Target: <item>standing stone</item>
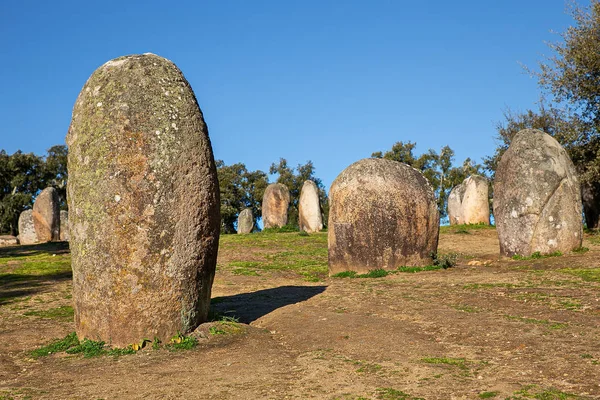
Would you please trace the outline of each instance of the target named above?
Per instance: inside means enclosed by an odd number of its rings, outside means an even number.
[[[278,183],[275,183],[268,185],[264,193],[262,203],[262,217],[264,228],[284,227],[288,221],[288,210],[290,199],[289,190],[285,185]]]
[[[519,255],[528,256],[535,252],[546,254],[558,251],[565,252],[570,251],[581,246],[583,233],[582,218],[582,206],[579,181],[573,164],[565,151],[555,139],[539,130],[525,129],[515,135],[510,146],[501,159],[497,168],[494,185],[494,212],[500,244],[500,254],[507,256]]]
[[[115,346],[125,346],[146,338],[167,341],[179,332],[186,335],[207,318],[216,263],[220,227],[219,190],[215,165],[207,128],[193,91],[181,72],[171,61],[152,54],[118,57],[102,65],[89,78],[77,99],[67,137],[69,178],[67,187],[73,275],[73,291],[76,330],[79,337],[105,341]]]
[[[328,238],[329,271],[330,275],[345,271],[352,271],[363,273],[376,269],[395,269],[401,266],[422,266],[432,263],[431,254],[437,251],[439,228],[439,216],[434,193],[426,178],[417,170],[405,164],[391,160],[370,158],[361,160],[347,167],[334,181],[330,190],[330,204]]]
[[[27,245],[34,244],[38,243],[38,239],[36,233],[33,221],[33,210],[29,209],[24,211],[20,214],[18,222],[19,236],[19,241],[21,245]]]
[[[448,206],[447,204],[449,221],[450,225],[455,225],[463,223],[462,212],[462,203],[465,191],[465,187],[462,183],[455,186],[451,191],[448,198]]]
[[[477,175],[472,175],[463,181],[464,188],[464,194],[462,198],[461,210],[461,214],[464,224],[480,224],[489,225],[490,218],[489,207],[489,185],[488,181],[485,177]]]
[[[448,216],[450,221],[450,225],[463,224],[482,224],[489,225],[489,210],[488,187],[488,180],[484,177],[477,175],[472,175],[456,186],[452,189],[448,198]]]
[[[51,186],[45,189],[37,196],[33,206],[33,212],[32,214],[34,227],[38,241],[41,242],[58,241],[60,238],[60,219],[59,196],[57,190]]]
[[[299,202],[299,229],[310,233],[317,232],[323,229],[322,216],[317,185],[311,179],[304,182],[301,192]]]
[[[68,211],[64,210],[60,210],[60,240],[63,241],[69,241],[70,239],[68,221]]]
[[[237,234],[246,234],[251,233],[254,226],[254,219],[251,208],[246,208],[239,213],[237,223]]]

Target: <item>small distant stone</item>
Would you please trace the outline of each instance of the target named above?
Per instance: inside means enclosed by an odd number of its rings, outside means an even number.
[[[69,231],[68,218],[68,211],[64,210],[60,210],[60,240],[63,241],[69,241],[70,239]]]
[[[323,229],[323,221],[322,212],[319,199],[319,194],[317,185],[311,179],[304,182],[301,192],[299,202],[299,227],[301,231],[305,231],[309,233],[318,232]]]
[[[33,210],[29,209],[24,211],[20,214],[18,222],[19,234],[19,243],[23,245],[27,245],[34,244],[38,243],[38,239],[36,233],[33,221]]]
[[[454,187],[451,191],[448,200],[448,215],[451,225],[460,224],[478,224],[489,225],[490,220],[489,203],[489,184],[487,178],[477,175],[471,175],[460,184]]]
[[[262,207],[262,217],[264,228],[269,228],[282,227],[286,225],[288,221],[288,210],[290,199],[288,187],[280,183],[274,183],[269,185],[268,185],[263,196]]]
[[[239,213],[237,223],[237,234],[246,234],[251,233],[254,226],[254,219],[251,208],[246,208]]]
[[[33,206],[32,218],[38,242],[60,241],[60,217],[59,196],[57,190],[51,186],[45,189],[37,196]]]

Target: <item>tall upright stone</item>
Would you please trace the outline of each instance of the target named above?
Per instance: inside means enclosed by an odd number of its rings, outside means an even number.
[[[21,245],[27,245],[39,243],[36,233],[33,220],[33,210],[29,209],[22,212],[19,217],[18,222],[19,234],[18,238]]]
[[[376,269],[395,269],[401,266],[422,266],[432,263],[431,254],[437,251],[439,228],[439,215],[433,190],[425,177],[417,170],[403,163],[384,159],[369,158],[358,161],[346,168],[333,182],[329,194],[330,205],[328,231],[328,254],[330,275],[345,271],[352,271],[363,273]]]
[[[239,213],[237,221],[237,234],[246,234],[251,233],[254,226],[254,219],[251,208],[246,208]]]
[[[301,192],[299,202],[299,227],[301,231],[305,231],[309,233],[317,232],[323,229],[322,213],[319,198],[319,194],[317,186],[311,179],[304,182]]]
[[[268,185],[264,193],[262,203],[262,217],[264,228],[269,228],[282,227],[286,225],[288,221],[288,210],[290,199],[289,189],[285,185],[278,183],[274,183],[269,185]]]
[[[64,210],[60,210],[60,240],[63,241],[69,241],[70,239],[68,221],[68,211]]]
[[[565,252],[570,251],[581,246],[583,233],[580,185],[574,166],[566,152],[554,138],[539,130],[526,129],[517,133],[513,138],[509,148],[503,155],[497,167],[494,184],[494,213],[500,245],[501,254],[507,256],[519,255],[528,256],[535,252],[546,254],[558,251]]]
[[[122,57],[109,61],[97,69],[87,81],[75,103],[72,120],[67,136],[69,177],[68,186],[69,218],[73,275],[73,292],[76,329],[79,337],[105,341],[120,346],[156,337],[164,341],[180,332],[187,334],[207,318],[216,263],[220,225],[218,180],[208,131],[193,91],[181,72],[171,61],[152,54]]]
[[[45,189],[37,196],[33,206],[33,211],[32,216],[37,238],[39,242],[43,242],[56,241],[60,240],[60,213],[59,196],[57,190],[51,186]]]
[[[490,221],[489,202],[489,183],[486,177],[476,175],[472,175],[463,181],[464,188],[464,193],[461,206],[461,214],[464,224],[478,224],[489,225]]]
[[[489,225],[490,214],[489,216],[488,181],[485,177],[477,175],[471,175],[460,184],[456,186],[452,189],[448,198],[448,215],[451,225],[460,224],[482,224]]]
[[[447,209],[449,220],[450,225],[463,224],[462,209],[462,202],[465,192],[465,187],[462,183],[457,185],[451,190],[448,198]]]

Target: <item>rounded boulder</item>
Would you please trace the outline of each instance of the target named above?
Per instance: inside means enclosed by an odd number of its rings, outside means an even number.
[[[345,271],[353,271],[363,273],[377,269],[393,270],[401,266],[420,266],[429,265],[432,261],[431,255],[437,251],[439,228],[439,216],[434,193],[427,179],[417,170],[405,164],[391,160],[370,158],[361,160],[347,167],[333,182],[329,194],[330,204],[328,234],[328,258],[330,275]]]

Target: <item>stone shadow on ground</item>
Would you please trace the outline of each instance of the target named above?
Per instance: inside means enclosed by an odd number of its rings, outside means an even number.
[[[29,245],[23,245],[0,247],[0,263],[3,258],[12,258],[45,254],[65,254],[70,252],[69,247],[69,242],[61,241],[56,242],[51,242]]]
[[[229,296],[216,297],[211,300],[211,312],[214,314],[237,318],[239,322],[248,324],[279,308],[307,300],[325,291],[328,286],[283,286],[279,287],[261,290],[255,292],[245,293]]]
[[[72,271],[61,271],[53,273],[40,275],[20,273],[12,273],[10,265],[2,262],[3,259],[17,259],[20,257],[31,256],[43,254],[64,254],[69,252],[69,246],[68,242],[51,242],[40,244],[4,247],[0,248],[0,306],[20,300],[37,293],[43,291],[45,286],[53,283],[70,280],[72,279]]]

